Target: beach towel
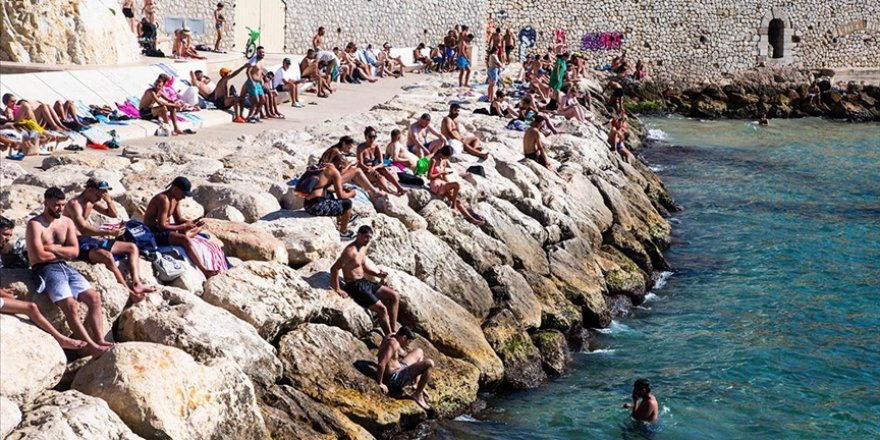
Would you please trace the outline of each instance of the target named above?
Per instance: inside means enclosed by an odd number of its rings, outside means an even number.
[[[86,137],[90,143],[102,145],[109,142],[113,141],[113,137],[108,133],[96,127],[89,127],[79,132],[80,134]]]
[[[116,102],[117,107],[119,111],[128,116],[135,119],[140,119],[140,114],[138,108],[129,102],[127,101],[121,104]]]
[[[112,120],[108,117],[104,115],[97,115],[95,118],[97,121],[106,125],[121,126],[127,126],[128,124],[127,122],[119,121],[114,121]]]
[[[192,239],[194,249],[205,268],[211,271],[223,271],[228,269],[225,253],[223,251],[218,245],[211,241],[200,236],[195,236]]]

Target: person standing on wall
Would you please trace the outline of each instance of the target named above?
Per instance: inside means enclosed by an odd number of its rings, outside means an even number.
[[[224,34],[225,19],[222,13],[224,7],[223,3],[217,3],[216,9],[213,14],[214,21],[214,25],[216,32],[216,38],[214,48],[214,52],[221,53],[220,46],[221,40]]]
[[[134,0],[123,0],[121,5],[123,14],[130,26],[132,33],[137,33],[137,23],[134,17],[133,9],[134,7]]]

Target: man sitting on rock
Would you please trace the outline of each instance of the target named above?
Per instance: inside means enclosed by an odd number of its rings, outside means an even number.
[[[344,248],[340,256],[331,268],[331,289],[344,297],[350,296],[357,304],[376,314],[380,325],[386,335],[391,335],[395,332],[399,303],[399,294],[385,285],[375,283],[366,279],[365,274],[385,279],[388,274],[383,271],[377,271],[367,266],[366,259],[367,247],[373,235],[373,231],[370,226],[364,225],[359,228],[355,240]],[[342,289],[339,285],[339,273],[341,269],[345,283]]]
[[[553,167],[547,155],[543,140],[543,135],[542,131],[546,120],[541,114],[534,117],[531,125],[524,134],[523,141],[523,151],[526,158],[533,160],[553,172],[558,176],[560,175]]]
[[[123,231],[123,222],[107,227],[95,227],[89,224],[88,220],[93,209],[99,213],[111,218],[118,218],[118,214],[112,199],[109,195],[110,187],[108,182],[90,178],[85,185],[85,190],[78,196],[65,205],[63,214],[74,221],[78,234],[79,250],[79,258],[93,264],[102,264],[113,273],[118,283],[127,286],[125,279],[115,262],[114,256],[126,256],[132,280],[130,291],[130,299],[134,302],[142,300],[145,293],[155,291],[155,287],[143,285],[139,275],[139,252],[136,246],[132,243],[118,241],[116,239]]]
[[[428,156],[447,143],[447,139],[445,135],[439,132],[430,125],[431,117],[429,113],[423,113],[417,122],[411,125],[408,131],[407,143],[407,147],[410,152],[420,157]],[[426,139],[429,133],[439,138],[431,142]]]
[[[357,194],[351,187],[343,186],[343,176],[334,164],[330,162],[322,162],[315,167],[306,171],[300,178],[295,188],[296,193],[304,198],[304,210],[311,215],[325,217],[336,217],[341,240],[351,240],[355,236],[348,228],[349,222],[352,217],[353,199]],[[328,191],[332,188],[333,192]]]
[[[93,357],[99,357],[111,348],[112,344],[105,341],[104,337],[102,301],[100,295],[79,272],[65,262],[79,256],[79,250],[75,226],[70,219],[62,215],[65,203],[65,195],[58,187],[51,187],[44,192],[44,209],[42,213],[28,221],[26,232],[26,244],[29,263],[39,280],[37,293],[46,293],[51,301],[61,309],[76,338],[86,342],[88,350]],[[77,302],[81,302],[87,306],[88,310],[84,325],[79,319],[79,308]]]
[[[405,355],[403,359],[398,358],[400,352],[406,350],[411,340],[415,339],[415,334],[407,326],[403,326],[394,335],[386,335],[378,351],[377,381],[383,394],[387,394],[390,387],[402,389],[417,382],[415,391],[409,396],[424,410],[430,410],[425,399],[430,397],[425,389],[434,368],[434,361],[425,357],[422,349],[416,348]]]
[[[456,140],[462,144],[465,152],[485,160],[490,155],[480,148],[480,141],[478,137],[474,136],[465,137],[459,130],[458,124],[455,120],[460,114],[460,105],[454,102],[450,107],[448,115],[441,120],[441,133],[449,140]]]
[[[208,278],[216,275],[218,271],[208,269],[195,249],[194,238],[201,229],[203,223],[202,219],[190,220],[183,218],[180,212],[180,201],[192,195],[191,191],[192,187],[191,182],[186,177],[178,176],[168,186],[166,190],[154,196],[150,201],[144,214],[144,222],[153,232],[158,246],[176,245],[183,247],[188,257],[197,268]]]
[[[234,112],[233,117],[233,122],[240,123],[246,122],[242,113],[241,102],[234,89],[230,89],[229,81],[236,76],[249,65],[246,63],[233,72],[228,68],[224,67],[219,70],[220,78],[215,86],[211,81],[201,70],[191,71],[191,82],[197,87],[202,98],[213,103],[217,109],[222,110],[233,108]]]
[[[18,300],[15,296],[12,289],[4,288],[0,288],[0,313],[17,314],[22,314],[28,317],[33,323],[46,332],[53,336],[62,348],[67,349],[77,350],[87,346],[86,342],[70,338],[61,334],[42,314],[36,304],[33,302]],[[12,236],[13,230],[15,225],[12,221],[0,215],[0,248],[4,248]],[[0,268],[2,268],[2,260],[0,260]]]

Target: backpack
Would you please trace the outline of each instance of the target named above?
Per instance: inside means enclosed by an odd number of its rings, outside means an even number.
[[[300,176],[295,185],[294,192],[296,196],[304,198],[311,194],[315,189],[320,179],[320,175],[324,170],[324,167],[308,169]]]
[[[138,250],[144,253],[153,252],[157,250],[158,246],[153,232],[142,222],[135,220],[128,220],[125,225],[125,231],[123,235],[123,241],[131,242],[137,246]]]
[[[175,280],[181,276],[185,270],[184,266],[182,261],[176,259],[171,256],[157,252],[149,252],[144,254],[151,263],[158,280],[164,282],[170,282]]]

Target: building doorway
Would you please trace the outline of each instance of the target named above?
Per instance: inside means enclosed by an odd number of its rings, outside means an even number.
[[[783,19],[776,18],[771,20],[768,27],[768,41],[772,49],[771,52],[771,58],[777,59],[784,57],[785,35],[785,25]]]
[[[243,51],[249,38],[248,27],[254,30],[260,30],[261,35],[256,45],[264,46],[266,51],[270,53],[284,53],[285,37],[285,25],[286,9],[284,0],[253,0],[243,1],[235,2],[235,17],[234,30],[236,51]]]

